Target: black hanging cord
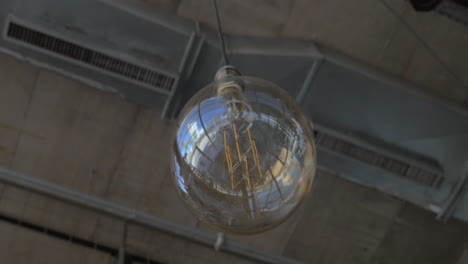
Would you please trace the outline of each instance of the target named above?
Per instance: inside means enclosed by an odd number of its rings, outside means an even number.
[[[226,49],[224,37],[222,30],[219,14],[219,12],[217,4],[217,0],[213,0],[213,5],[214,5],[217,23],[217,26],[218,36],[221,43],[222,52],[223,56],[224,62],[226,65],[229,65],[229,60],[226,51]]]

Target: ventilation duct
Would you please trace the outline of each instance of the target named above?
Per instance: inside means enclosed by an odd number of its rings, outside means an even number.
[[[318,132],[316,142],[319,149],[325,151],[361,162],[367,165],[383,170],[383,171],[409,180],[415,183],[437,189],[439,189],[442,184],[444,179],[441,170],[434,164],[430,164],[429,168],[425,168],[416,164],[406,161],[403,159],[394,158],[384,154],[381,154],[368,148],[362,147],[357,144],[323,132]]]
[[[58,56],[65,60],[69,60],[75,63],[90,67],[95,70],[101,70],[116,77],[131,81],[137,82],[138,84],[162,93],[170,93],[171,89],[175,82],[175,78],[171,76],[143,67],[134,64],[83,46],[37,30],[19,24],[12,21],[7,22],[7,29],[6,40],[16,41],[17,45],[23,45],[32,49],[36,49],[40,52],[48,53],[53,56]]]

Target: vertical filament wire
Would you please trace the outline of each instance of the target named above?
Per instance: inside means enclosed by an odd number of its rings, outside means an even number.
[[[229,147],[227,143],[226,135],[226,131],[224,131],[224,142],[225,150],[226,160],[228,167],[228,168],[230,175],[231,189],[234,189],[234,177],[232,165],[232,161]]]
[[[232,124],[232,125],[235,138],[235,142],[237,150],[239,163],[243,162],[242,161],[240,149],[238,140],[238,136],[235,123]]]
[[[252,150],[252,154],[254,159],[255,166],[257,167],[260,179],[261,178],[263,178],[262,172],[260,167],[259,156],[258,158],[258,153],[255,142],[256,141],[252,140],[250,129],[250,126],[247,130],[249,139],[251,146]]]
[[[252,190],[252,186],[249,167],[248,163],[247,154],[246,152],[241,152],[239,141],[239,135],[235,123],[233,123],[232,128],[234,136],[238,159],[239,165],[243,165],[241,164],[244,163],[245,175],[245,179],[248,187],[251,192]],[[261,170],[260,163],[258,155],[258,151],[255,142],[252,138],[250,130],[250,126],[247,130],[248,137],[255,167],[257,167],[259,178],[263,178],[263,174]],[[231,187],[233,190],[235,186],[234,181],[234,176],[232,160],[230,151],[229,146],[227,142],[226,131],[224,131],[224,140],[225,154],[228,167],[228,170],[230,174],[231,182]]]
[[[247,156],[244,152],[245,171],[246,175],[247,186],[248,185],[250,191],[252,191],[252,187],[250,181],[249,169],[247,160]]]

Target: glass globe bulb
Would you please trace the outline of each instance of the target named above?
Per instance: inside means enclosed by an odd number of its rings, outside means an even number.
[[[271,83],[257,78],[224,74],[213,83],[202,89],[189,101],[181,112],[173,146],[172,170],[177,190],[184,202],[200,220],[229,232],[241,234],[250,234],[264,231],[276,226],[293,214],[310,189],[316,171],[316,153],[312,130],[306,117],[294,100],[283,90]]]

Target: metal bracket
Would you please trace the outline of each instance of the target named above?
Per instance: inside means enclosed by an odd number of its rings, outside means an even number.
[[[199,34],[197,26],[197,30],[191,33],[189,40],[188,40],[186,48],[178,69],[180,76],[171,93],[168,97],[165,104],[161,114],[161,118],[171,118],[175,116],[177,108],[180,103],[180,98],[187,80],[191,77],[196,63],[198,59],[205,40],[204,36]]]
[[[301,88],[296,96],[296,101],[300,104],[302,104],[306,95],[309,93],[312,88],[312,84],[315,76],[323,61],[323,58],[319,58],[314,60],[307,75],[304,80],[303,84]]]
[[[468,160],[467,162],[466,168],[463,175],[464,176],[461,176],[459,180],[455,186],[454,187],[452,192],[444,206],[441,209],[437,216],[437,219],[445,221],[449,219],[453,214],[457,207],[465,192],[468,191]]]
[[[224,243],[225,239],[225,234],[221,232],[218,232],[217,235],[216,241],[214,245],[214,247],[215,251],[219,251],[221,247]]]

